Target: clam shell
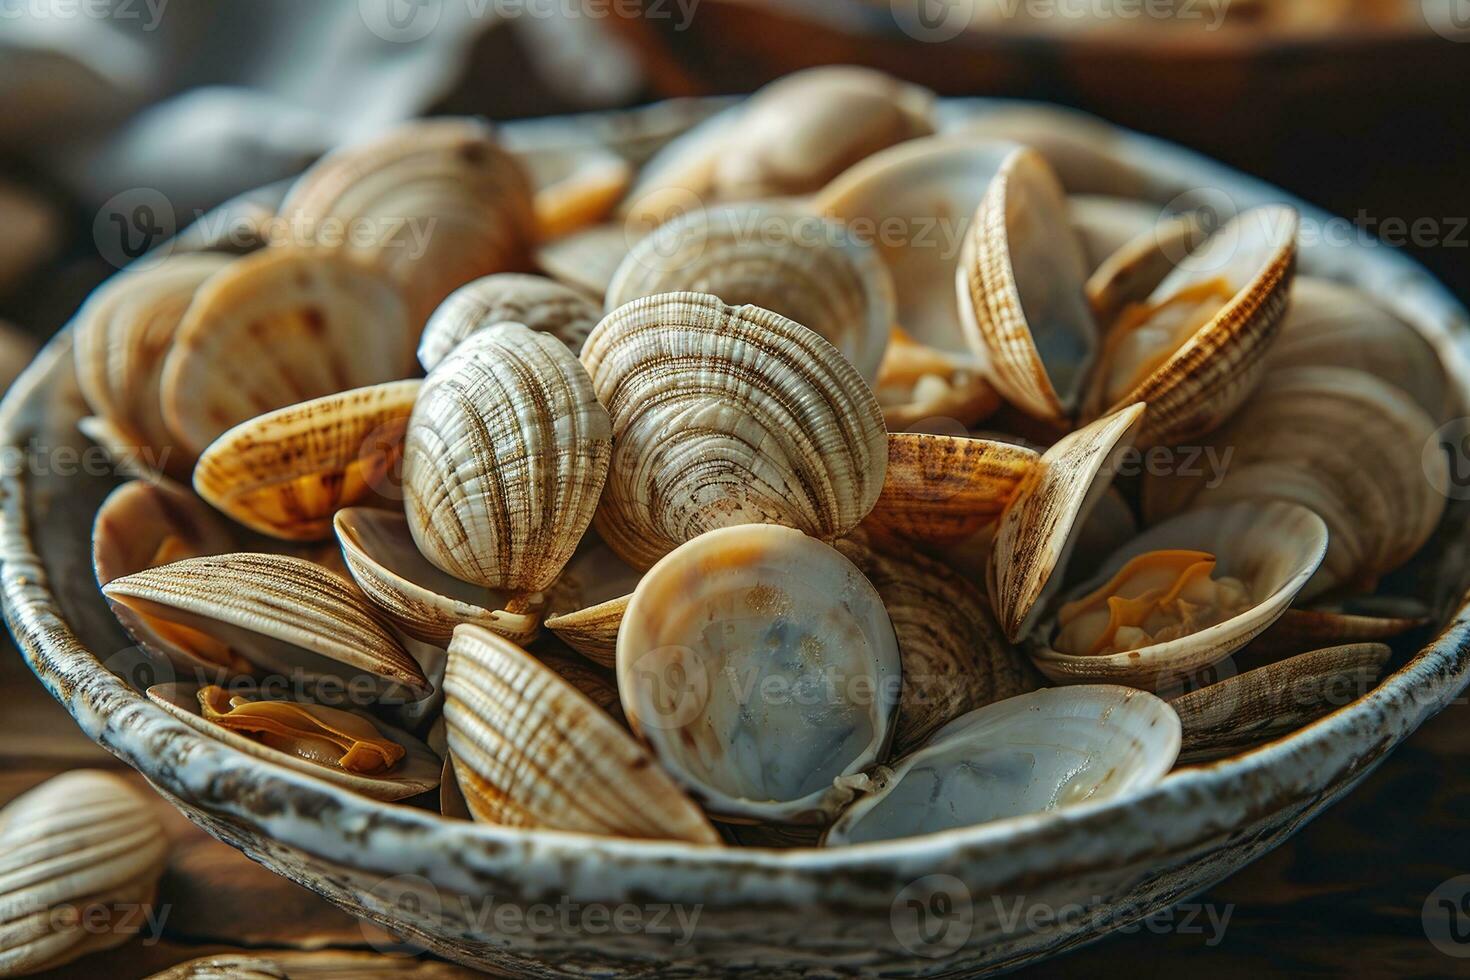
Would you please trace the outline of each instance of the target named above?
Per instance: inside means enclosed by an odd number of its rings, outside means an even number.
[[[643,749],[595,703],[519,647],[473,624],[458,627],[451,643],[445,683],[448,744],[464,798],[475,819],[504,825],[638,838],[671,839],[717,845],[718,837],[704,816]]]
[[[536,266],[545,274],[556,280],[581,291],[599,302],[603,299],[618,267],[626,256],[632,244],[643,236],[636,229],[618,222],[593,226],[544,244],[535,253]]]
[[[1056,107],[1020,106],[988,109],[980,114],[963,114],[940,127],[945,136],[1010,142],[1031,147],[1044,158],[1069,193],[1139,199],[1166,199],[1179,193],[1177,187],[1154,180],[1122,159],[1137,154],[1121,148],[1118,130],[1086,114]]]
[[[432,371],[465,339],[479,330],[506,322],[521,323],[534,330],[550,334],[560,340],[575,354],[580,353],[587,335],[602,316],[601,308],[578,290],[543,277],[516,273],[500,273],[477,280],[459,288],[445,300],[430,318],[419,344],[418,359],[426,371]]]
[[[902,662],[902,688],[892,752],[899,755],[918,747],[935,729],[968,711],[1037,688],[1039,677],[1024,655],[1004,639],[981,592],[946,565],[895,542],[873,542],[860,530],[834,546],[860,569],[880,595],[894,629]]]
[[[1248,650],[1252,657],[1278,658],[1332,646],[1389,640],[1429,625],[1432,621],[1429,608],[1417,600],[1394,601],[1375,597],[1362,597],[1348,602],[1319,607],[1295,607],[1288,609],[1276,623],[1253,642]]]
[[[1189,287],[1221,276],[1236,291],[1213,317],[1139,381],[1114,396],[1108,393],[1112,385],[1108,362],[1099,361],[1083,411],[1088,415],[1116,411],[1120,406],[1141,401],[1149,405],[1147,421],[1137,440],[1141,446],[1177,445],[1196,439],[1223,423],[1247,400],[1265,372],[1265,355],[1285,315],[1296,265],[1297,212],[1284,206],[1263,206],[1239,214],[1187,256],[1160,282],[1148,300],[1159,302]],[[1154,235],[1154,247],[1166,241]]]
[[[687,291],[711,294],[731,305],[752,305],[773,311],[817,332],[852,362],[870,385],[876,378],[894,317],[893,288],[887,270],[873,249],[849,236],[843,227],[827,219],[780,205],[748,204],[692,212],[668,222],[636,243],[618,268],[605,296],[609,311],[646,295]]]
[[[895,290],[897,323],[918,343],[979,366],[961,328],[954,282],[965,230],[989,184],[1015,145],[957,138],[929,137],[906,142],[871,156],[841,174],[816,196],[812,209],[843,224],[855,239],[870,235],[891,274]]]
[[[1096,321],[1101,324],[1112,324],[1130,303],[1144,303],[1174,269],[1178,258],[1188,254],[1192,242],[1197,241],[1202,233],[1201,216],[1192,212],[1177,216],[1162,217],[1103,259],[1087,279],[1086,294]]]
[[[1069,223],[1069,212],[1062,187],[1040,154],[1028,148],[1016,148],[1003,160],[975,210],[967,231],[954,280],[960,315],[969,344],[984,361],[989,379],[1007,401],[1036,418],[1056,423],[1067,421],[1075,412],[1098,347],[1097,329],[1085,296],[1086,259]]]
[[[393,492],[392,472],[402,455],[405,429],[422,382],[409,380],[386,383],[325,396],[262,415],[238,424],[213,442],[200,457],[193,476],[195,490],[209,503],[251,529],[285,540],[315,540],[330,536],[332,516],[338,509]]]
[[[132,939],[137,932],[111,920],[102,928],[92,914],[98,910],[131,918],[140,906],[154,902],[157,882],[167,863],[167,839],[154,802],[120,776],[93,770],[77,770],[55,777],[12,801],[0,813],[0,976],[19,976],[54,969],[90,952],[116,947]]]
[[[621,157],[601,147],[600,146],[547,146],[512,150],[513,154],[529,177],[533,188],[533,209],[539,237],[548,240],[564,236],[601,220],[610,212],[627,190],[633,180],[633,168]]]
[[[576,652],[607,668],[614,666],[617,633],[629,599],[642,574],[624,562],[595,534],[587,537],[548,594],[548,609],[557,614],[548,617],[544,625]]]
[[[1247,499],[1288,500],[1313,508],[1327,523],[1330,532],[1327,558],[1303,598],[1313,598],[1337,587],[1370,592],[1379,576],[1407,561],[1432,535],[1445,511],[1448,461],[1443,453],[1427,452],[1436,424],[1406,393],[1369,374],[1343,367],[1294,367],[1271,371],[1250,403],[1226,427],[1211,435],[1206,444],[1226,463],[1223,474],[1152,474],[1143,482],[1144,515],[1152,522],[1191,506],[1207,506]]]
[[[971,357],[954,355],[917,343],[899,328],[892,330],[874,388],[889,429],[899,430],[926,425],[935,420],[952,421],[962,426],[973,425],[993,413],[1000,405],[1000,399]]]
[[[823,824],[851,797],[850,779],[884,757],[893,734],[901,673],[900,652],[881,597],[861,571],[838,551],[794,529],[771,525],[746,525],[709,531],[672,551],[642,578],[629,603],[617,641],[618,685],[626,718],[667,770],[718,819]]]
[[[427,560],[455,577],[489,587],[534,593],[550,586],[573,553],[592,518],[608,471],[612,435],[607,412],[594,395],[593,384],[577,359],[558,339],[517,324],[503,324],[475,333],[429,374],[409,424],[403,467],[406,515],[415,541]]]
[[[1120,653],[1083,656],[1061,653],[1050,646],[1055,624],[1042,623],[1032,655],[1037,667],[1055,683],[1117,683],[1154,691],[1189,679],[1246,646],[1283,614],[1319,566],[1327,547],[1327,529],[1316,513],[1291,503],[1253,501],[1225,507],[1192,511],[1149,529],[1109,558],[1094,577],[1069,592],[1070,597],[1085,595],[1104,584],[1134,556],[1166,549],[1201,550],[1217,557],[1216,578],[1229,576],[1245,583],[1254,605],[1217,625],[1175,639]]]
[[[307,243],[344,248],[349,254],[382,270],[404,292],[413,329],[419,329],[433,311],[454,289],[481,276],[524,267],[536,235],[531,184],[519,163],[499,146],[487,125],[469,119],[432,119],[402,124],[374,140],[333,151],[312,166],[292,187],[279,210],[295,227],[304,226]]]
[[[636,568],[646,568],[675,547],[709,529],[753,522],[783,523],[831,541],[855,527],[877,501],[886,468],[886,432],[878,403],[854,367],[820,336],[793,321],[757,307],[730,307],[708,294],[676,293],[638,299],[610,313],[590,336],[582,356],[599,398],[608,406],[617,449],[595,523],[600,535],[619,556]]]
[[[329,677],[333,683],[367,684],[382,697],[396,697],[401,689],[413,701],[432,692],[420,668],[390,632],[386,622],[350,581],[305,559],[282,555],[237,553],[185,559],[112,580],[102,588],[110,604],[197,629],[227,644],[232,652],[260,668],[314,685]],[[147,635],[134,634],[141,644],[148,645]]]
[[[168,427],[187,452],[196,455],[231,427],[263,413],[336,392],[400,379],[411,373],[416,332],[397,293],[381,276],[327,252],[270,249],[237,259],[199,290],[176,334],[164,364],[161,381],[163,411]]]
[[[438,569],[417,550],[404,514],[368,508],[347,508],[336,513],[333,523],[349,573],[371,602],[406,635],[445,648],[456,626],[470,621],[519,643],[529,643],[539,631],[539,602],[535,596],[516,597],[462,581]]]
[[[992,529],[1026,476],[1040,463],[1038,453],[1020,446],[976,438],[892,432],[889,437],[888,463],[883,489],[863,525],[900,541],[937,548],[957,547]]]
[[[1068,197],[1068,208],[1072,227],[1083,250],[1089,274],[1099,268],[1108,258],[1155,226],[1161,215],[1161,209],[1155,204],[1146,201],[1114,196],[1081,194]]]
[[[1378,678],[1392,650],[1379,643],[1361,643],[1316,650],[1245,672],[1177,697],[1171,702],[1183,725],[1182,763],[1206,762],[1243,752],[1288,734],[1366,694]]]
[[[1001,516],[987,571],[988,590],[996,616],[1007,638],[1015,643],[1029,633],[1051,592],[1059,588],[1070,556],[1091,511],[1105,494],[1121,459],[1141,425],[1146,406],[1134,405],[1067,435],[1045,452],[1017,491]]]
[[[93,414],[108,426],[107,447],[129,447],[128,458],[146,451],[152,454],[149,467],[186,480],[197,454],[177,444],[165,421],[160,384],[164,363],[186,310],[199,287],[231,262],[227,257],[214,255],[179,255],[135,266],[111,277],[94,291],[73,319],[74,353],[79,387]]]
[[[895,764],[891,772],[875,776],[876,790],[854,802],[828,830],[822,843],[831,846],[895,839],[1035,814],[1139,792],[1161,781],[1174,764],[1181,743],[1179,718],[1165,701],[1143,692],[1109,684],[1043,689],[991,704],[959,717],[934,734],[922,748]]]
[[[1411,396],[1437,424],[1457,412],[1443,365],[1426,337],[1355,287],[1315,277],[1298,276],[1293,285],[1289,306],[1279,334],[1267,356],[1268,370],[1299,366],[1336,366],[1364,371],[1398,387]]]
[[[617,635],[631,599],[631,593],[620,596],[548,618],[544,625],[566,644],[590,660],[604,666],[615,665]]]
[[[171,683],[152,686],[146,691],[148,698],[171,715],[197,732],[253,757],[311,776],[375,799],[390,801],[403,799],[433,790],[439,785],[442,767],[441,759],[418,739],[408,733],[345,705],[322,702],[328,706],[348,711],[370,722],[382,736],[405,748],[405,755],[389,772],[379,775],[366,775],[335,766],[323,765],[274,748],[246,735],[226,728],[203,717],[198,700],[200,685],[191,683]],[[237,681],[229,684],[226,689],[230,694],[265,700],[283,700],[261,695],[255,685]]]

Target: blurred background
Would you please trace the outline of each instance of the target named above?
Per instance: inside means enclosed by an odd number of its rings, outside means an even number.
[[[1177,141],[1279,185],[1411,253],[1470,303],[1470,0],[453,0],[0,0],[0,322],[0,382],[8,384],[37,341],[59,329],[94,284],[204,211],[239,193],[297,173],[325,150],[411,116],[454,113],[500,120],[636,105],[667,98],[745,93],[796,69],[831,63],[867,64],[949,95],[1034,98],[1076,107],[1132,128]],[[1196,977],[1323,969],[1445,976],[1456,965],[1425,942],[1420,904],[1464,855],[1465,772],[1470,748],[1453,709],[1425,728],[1361,789],[1310,830],[1204,899],[1232,919],[1223,942],[1182,922],[1150,924],[1044,969],[1164,975],[1185,967]],[[213,949],[304,945],[363,946],[374,939],[336,910],[172,817],[181,845],[164,885],[188,913],[158,945],[115,954],[108,972],[131,977]],[[110,764],[6,651],[0,664],[0,685],[11,697],[0,731],[0,803],[60,768]],[[85,959],[69,975],[90,976],[100,964]]]

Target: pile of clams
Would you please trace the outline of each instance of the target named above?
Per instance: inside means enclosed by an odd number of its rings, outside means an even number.
[[[97,511],[93,555],[100,590],[159,675],[146,694],[183,723],[254,758],[370,796],[509,826],[730,846],[853,845],[1038,814],[1142,792],[1182,765],[1251,750],[1363,695],[1430,611],[1394,591],[1444,515],[1446,462],[1434,432],[1458,411],[1436,353],[1408,324],[1348,286],[1297,275],[1298,215],[1283,205],[1223,215],[1150,206],[1142,179],[1089,148],[1088,129],[1044,131],[1012,115],[940,121],[931,92],[864,69],[834,67],[791,76],[674,140],[641,167],[600,149],[503,145],[489,126],[464,119],[414,123],[331,153],[300,176],[275,216],[298,233],[230,254],[188,235],[105,282],[75,316],[77,371],[90,412],[84,428],[132,474]]]

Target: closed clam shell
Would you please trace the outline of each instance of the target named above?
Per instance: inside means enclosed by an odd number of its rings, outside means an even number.
[[[853,238],[836,222],[795,209],[773,204],[746,204],[694,211],[666,223],[634,244],[606,291],[606,308],[611,310],[639,298],[656,294],[689,291],[715,295],[729,305],[751,305],[770,310],[816,331],[842,353],[871,385],[877,375],[894,317],[893,287],[887,269],[870,246]]]
[[[892,275],[895,291],[897,324],[918,344],[979,364],[962,330],[954,283],[962,244],[968,224],[990,182],[1016,145],[1008,143],[949,137],[928,137],[893,146],[864,160],[842,173],[815,196],[812,209],[842,224],[856,240],[870,239]]]
[[[1059,587],[1070,556],[1092,510],[1104,496],[1120,462],[1141,425],[1146,406],[1135,405],[1072,432],[1048,449],[1023,481],[1001,516],[987,570],[987,588],[996,616],[1006,636],[1014,643],[1026,635],[1042,612],[1047,597]]]
[[[682,840],[717,845],[719,838],[698,808],[654,762],[646,750],[595,703],[523,649],[473,624],[459,626],[449,647],[445,712],[449,750],[464,798],[475,820],[504,825],[638,838]]]
[[[155,901],[157,883],[167,863],[167,839],[153,800],[118,775],[94,770],[77,770],[55,777],[10,802],[0,813],[0,976],[20,976],[54,969],[91,952],[116,947],[134,938],[137,928],[126,928],[124,920],[136,924],[139,910]]]
[[[485,275],[525,267],[536,235],[531,185],[521,165],[497,143],[488,125],[469,119],[433,119],[401,124],[376,139],[330,152],[302,175],[281,204],[281,215],[303,230],[306,243],[342,249],[385,273],[404,292],[413,329],[419,329],[433,310],[457,287]]]
[[[980,200],[967,230],[954,281],[960,314],[968,342],[985,363],[988,378],[1006,400],[1032,416],[1051,422],[1065,422],[1075,413],[1098,347],[1097,331],[1084,289],[1088,267],[1080,243],[1071,230],[1066,199],[1062,187],[1040,154],[1028,148],[1016,148],[1004,160]]]
[[[403,513],[356,506],[338,511],[334,518],[335,531],[349,572],[368,599],[406,635],[440,647],[446,647],[456,625],[467,621],[479,624],[518,643],[529,643],[537,634],[540,618],[540,602],[536,596],[518,597],[457,579],[433,565],[418,551]]]
[[[255,758],[311,776],[375,799],[390,801],[408,798],[435,789],[439,784],[443,762],[421,741],[408,733],[346,706],[323,702],[338,710],[346,710],[371,724],[382,737],[405,749],[403,757],[389,770],[370,775],[302,758],[210,721],[201,714],[199,695],[200,685],[191,683],[169,683],[151,686],[146,693],[150,700],[195,731]],[[250,700],[282,700],[262,697],[254,685],[236,681],[225,688],[230,696],[244,696]]]
[[[771,525],[746,525],[709,531],[671,551],[642,578],[630,601],[617,640],[618,685],[626,718],[669,773],[719,819],[807,824],[827,823],[851,796],[865,769],[884,758],[893,735],[902,669],[899,647],[881,596],[855,565],[835,549],[794,529]]]
[[[314,540],[330,536],[332,516],[339,509],[392,492],[392,470],[402,456],[405,429],[422,382],[406,379],[329,395],[264,414],[238,424],[214,441],[201,456],[193,474],[194,487],[203,499],[251,529],[286,540]]]
[[[883,490],[863,525],[899,541],[930,547],[949,548],[964,544],[995,524],[1025,478],[1040,461],[1037,452],[1020,446],[976,438],[913,433],[890,433],[888,463]]]
[[[1367,373],[1343,367],[1302,366],[1272,370],[1250,402],[1228,425],[1211,435],[1205,444],[1223,464],[1218,473],[1198,466],[1194,473],[1149,474],[1143,485],[1144,515],[1153,522],[1192,506],[1211,506],[1238,500],[1286,500],[1309,506],[1327,522],[1330,534],[1327,558],[1303,597],[1309,599],[1335,588],[1370,591],[1380,575],[1403,564],[1431,537],[1445,511],[1448,462],[1444,453],[1427,452],[1436,424],[1407,393]]]
[[[1159,782],[1173,766],[1181,745],[1180,720],[1167,703],[1148,693],[1110,684],[1039,690],[982,707],[957,718],[934,734],[922,747],[874,778],[875,789],[852,804],[824,835],[823,844],[830,846],[889,840],[1047,812],[1082,803],[1107,800],[1139,792]]]
[[[1192,511],[1150,528],[1109,557],[1094,577],[1068,592],[1069,598],[1087,595],[1106,583],[1133,558],[1152,552],[1179,549],[1208,553],[1217,561],[1213,575],[1240,580],[1248,594],[1250,605],[1216,625],[1132,650],[1085,655],[1056,650],[1053,622],[1040,624],[1031,654],[1038,668],[1055,683],[1117,683],[1148,690],[1160,690],[1186,680],[1235,653],[1273,624],[1287,609],[1317,569],[1327,549],[1328,533],[1322,519],[1303,506],[1275,501],[1254,501]]]
[[[533,206],[539,238],[547,240],[557,238],[598,222],[609,213],[631,184],[634,170],[627,161],[613,152],[596,145],[549,146],[512,148],[512,153],[528,176],[533,188]]]
[[[547,605],[549,613],[545,626],[570,647],[597,664],[609,667],[615,664],[616,636],[629,600],[641,574],[623,561],[596,534],[589,534],[568,564],[557,582],[548,592]]]
[[[550,334],[560,340],[575,354],[579,354],[587,335],[602,316],[601,307],[578,290],[544,277],[515,273],[500,273],[476,280],[456,290],[437,308],[426,326],[418,347],[418,359],[426,371],[431,371],[465,339],[479,330],[505,322],[521,323],[534,330]]]
[[[967,711],[1035,689],[1040,678],[1025,656],[1005,639],[990,612],[983,593],[949,567],[895,541],[876,542],[861,530],[834,545],[862,571],[881,597],[895,632],[902,663],[902,689],[892,752],[899,755],[914,749],[939,727]]]
[[[109,426],[116,444],[150,454],[149,468],[186,479],[197,453],[178,444],[166,424],[160,386],[164,363],[183,317],[199,287],[231,262],[227,257],[215,255],[180,255],[134,265],[108,279],[91,294],[74,318],[74,353],[79,387],[93,414]]]
[[[1361,643],[1321,649],[1281,660],[1225,679],[1177,697],[1171,702],[1183,725],[1183,746],[1179,761],[1186,763],[1206,762],[1248,750],[1288,734],[1366,694],[1378,678],[1392,650],[1381,643]]]
[[[1430,418],[1439,423],[1456,411],[1441,360],[1423,335],[1368,295],[1351,286],[1318,277],[1298,276],[1293,284],[1289,306],[1278,337],[1267,355],[1268,369],[1302,366],[1336,366],[1364,371],[1398,387],[1415,399]]]
[[[326,251],[269,249],[236,259],[198,291],[175,336],[161,377],[163,412],[169,428],[188,453],[197,454],[230,428],[257,415],[329,394],[403,378],[411,372],[417,331],[394,287],[378,274]]]
[[[543,244],[535,251],[535,265],[546,275],[586,294],[599,302],[603,299],[615,273],[633,243],[643,236],[636,227],[618,222],[596,225]]]
[[[114,489],[97,510],[92,533],[94,572],[99,586],[105,586],[116,579],[185,558],[222,554],[236,550],[239,543],[232,527],[190,491],[167,480],[132,480]],[[208,676],[249,672],[253,666],[239,656],[212,657],[213,647],[191,643],[189,636],[170,629],[167,623],[121,603],[111,605],[120,622],[148,650],[167,659],[175,670],[187,672],[202,671]]]
[[[495,588],[534,593],[550,586],[575,550],[591,520],[608,471],[612,435],[607,412],[598,401],[587,373],[569,349],[554,337],[519,324],[502,324],[473,334],[429,374],[410,420],[404,459],[405,509],[413,538],[428,561],[459,579]]]
[[[110,604],[203,633],[256,667],[314,684],[328,677],[334,682],[364,684],[382,696],[420,698],[431,692],[421,669],[392,634],[387,623],[352,582],[311,561],[286,555],[234,553],[185,559],[112,580],[102,588]],[[147,647],[147,635],[134,634]]]
[[[753,522],[781,523],[831,541],[855,527],[877,500],[886,470],[886,433],[879,405],[855,368],[819,335],[784,317],[758,307],[733,307],[705,294],[673,293],[638,299],[611,312],[591,334],[582,356],[599,398],[608,407],[617,448],[596,521],[599,533],[620,557],[636,568],[646,568],[675,547],[709,529]]]
[[[1298,214],[1287,206],[1263,206],[1240,213],[1180,260],[1148,297],[1144,308],[1160,309],[1194,291],[1219,289],[1219,304],[1182,343],[1151,341],[1134,350],[1126,343],[1111,344],[1122,320],[1105,326],[1105,347],[1093,373],[1083,411],[1088,417],[1139,401],[1149,404],[1148,418],[1138,440],[1141,446],[1176,445],[1196,439],[1223,423],[1248,399],[1266,370],[1266,355],[1284,317],[1295,273]],[[1176,224],[1167,226],[1163,235],[1150,231],[1148,248],[1168,246]],[[1157,320],[1156,312],[1144,316],[1130,336],[1143,337]],[[1124,275],[1134,271],[1125,264]]]

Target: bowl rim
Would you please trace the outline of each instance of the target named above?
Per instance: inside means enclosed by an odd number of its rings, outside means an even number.
[[[828,849],[768,850],[620,839],[467,823],[405,806],[375,801],[229,748],[186,727],[107,670],[65,622],[30,533],[25,467],[7,467],[0,477],[0,575],[5,617],[30,667],[88,735],[145,775],[167,798],[209,814],[209,830],[258,858],[259,838],[352,868],[387,875],[434,876],[437,887],[481,891],[488,875],[528,893],[559,893],[587,901],[650,893],[668,901],[691,900],[714,908],[759,905],[808,907],[815,902],[887,910],[893,889],[941,869],[991,888],[1165,855],[1179,862],[1304,798],[1323,804],[1346,791],[1421,723],[1455,699],[1470,681],[1470,607],[1462,603],[1435,639],[1367,695],[1279,741],[1215,763],[1179,770],[1141,794],[917,838]],[[1312,274],[1353,281],[1428,335],[1462,392],[1470,390],[1470,315],[1426,271],[1388,247],[1351,243],[1304,257]],[[1287,202],[1318,223],[1331,220],[1323,211],[1188,150],[1107,124],[1117,137],[1119,156],[1167,185],[1183,175],[1188,187],[1225,189],[1243,208],[1264,201]],[[0,403],[0,449],[22,452],[55,391],[67,388],[72,352],[70,328],[60,330]],[[1045,104],[1002,100],[946,100],[982,111]],[[1065,118],[1085,115],[1045,106]]]

